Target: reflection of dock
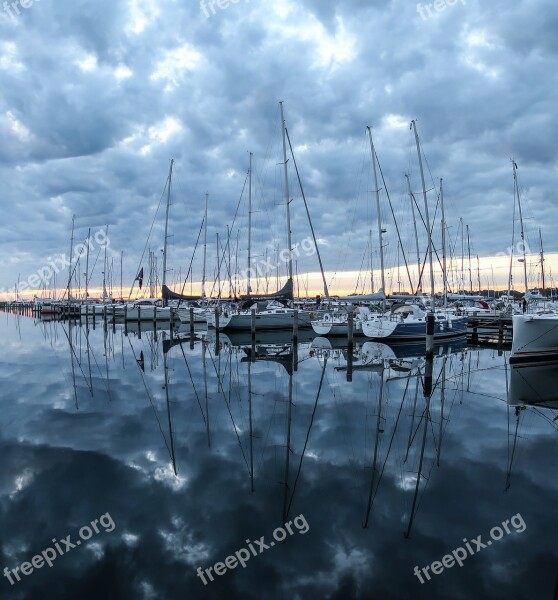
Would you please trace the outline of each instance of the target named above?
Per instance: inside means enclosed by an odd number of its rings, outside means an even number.
[[[468,316],[467,334],[474,342],[480,338],[494,338],[495,336],[504,343],[509,341],[511,344],[513,323],[511,315],[504,315],[476,313]]]

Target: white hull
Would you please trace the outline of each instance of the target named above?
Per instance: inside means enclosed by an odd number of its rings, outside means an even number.
[[[81,315],[87,315],[91,316],[96,315],[105,315],[105,310],[107,315],[112,314],[113,308],[111,305],[107,305],[99,304],[95,305],[91,304],[92,305],[81,305],[80,309],[81,311]]]
[[[256,313],[255,318],[256,331],[276,329],[292,329],[294,322],[294,311],[286,309],[284,312],[269,312]],[[229,313],[219,315],[219,330],[239,330],[250,331],[252,327],[252,315],[248,313],[234,314]],[[311,320],[310,313],[305,311],[298,311],[298,328],[311,327]],[[215,316],[213,313],[207,322],[212,326],[216,328]]]
[[[180,308],[174,310],[177,314],[182,324],[190,324],[190,308]],[[195,309],[193,314],[194,318],[193,323],[207,323],[206,311],[202,309]]]
[[[316,320],[311,322],[311,325],[315,333],[321,336],[348,336],[348,321],[338,321]],[[355,334],[360,334],[362,330],[360,321],[356,320],[354,321],[353,332]]]
[[[513,316],[513,330],[512,353],[510,358],[510,362],[516,362],[534,360],[541,360],[558,356],[558,314],[536,315],[530,314]]]
[[[424,339],[426,335],[426,322],[425,318],[415,318],[409,317],[404,320],[400,320],[392,318],[383,318],[379,317],[366,321],[362,322],[362,330],[365,335],[373,339],[379,339],[409,341]],[[456,317],[449,315],[436,314],[434,330],[434,339],[439,340],[453,337],[466,335],[467,329],[467,317]]]

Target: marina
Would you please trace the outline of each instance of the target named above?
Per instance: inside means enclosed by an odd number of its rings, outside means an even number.
[[[10,0],[0,4],[0,380],[0,600],[558,600],[558,483],[558,283],[556,99],[558,84],[556,0],[393,2],[303,0],[95,1]]]

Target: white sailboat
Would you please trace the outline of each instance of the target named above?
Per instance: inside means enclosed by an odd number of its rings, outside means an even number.
[[[545,313],[532,313],[513,315],[513,330],[512,351],[509,363],[546,360],[558,356],[558,313],[549,311]],[[524,229],[517,173],[517,164],[512,160],[514,181],[514,199],[517,199],[519,210],[523,256],[521,260],[523,265],[525,296],[526,300],[533,295],[528,288]]]
[[[157,298],[144,298],[135,300],[113,308],[114,316],[123,318],[129,321],[146,321],[150,320],[155,321],[161,320],[166,321],[173,319],[174,315],[173,309],[167,305],[165,294],[166,284],[168,237],[168,224],[171,196],[172,175],[173,171],[174,160],[171,158],[167,183],[167,198],[165,224],[163,256],[163,270],[162,279],[163,299]],[[140,281],[140,289],[143,281],[143,268],[141,268],[136,279]]]
[[[209,315],[208,324],[214,327],[218,325],[220,329],[251,330],[253,322],[252,310],[256,311],[255,320],[257,330],[285,329],[292,329],[294,325],[296,312],[299,328],[306,328],[311,326],[312,312],[301,310],[297,310],[287,307],[267,303],[275,298],[286,297],[291,303],[293,299],[293,268],[290,213],[290,200],[286,143],[286,129],[282,101],[280,104],[284,174],[284,186],[287,227],[287,246],[289,251],[288,268],[288,280],[282,290],[271,296],[252,296],[250,284],[251,260],[251,218],[252,208],[251,204],[252,192],[252,153],[250,153],[249,182],[249,204],[248,265],[247,296],[242,299],[246,302],[253,302],[248,310],[233,311],[224,309],[219,316],[218,324],[214,313]]]
[[[430,267],[431,298],[430,307],[428,314],[416,304],[402,305],[393,305],[390,312],[376,315],[362,323],[362,331],[368,337],[375,339],[383,339],[397,341],[408,341],[426,339],[427,316],[431,316],[434,320],[434,328],[433,335],[436,340],[466,335],[467,327],[467,317],[454,315],[444,310],[435,310],[433,299],[435,298],[432,250],[432,242],[428,206],[421,151],[414,119],[410,125],[414,130],[422,183],[428,239],[428,255]],[[378,213],[378,219],[380,219],[379,202],[379,191],[376,173],[376,156],[370,128],[368,128],[374,168]],[[384,286],[383,247],[381,235],[382,230],[379,224],[380,238],[380,251],[382,274],[382,286]],[[444,291],[446,288],[446,279],[444,275]],[[383,307],[385,312],[385,302]]]

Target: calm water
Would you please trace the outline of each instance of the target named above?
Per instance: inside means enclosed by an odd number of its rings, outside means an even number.
[[[294,354],[286,339],[262,338],[252,362],[249,340],[222,337],[218,353],[213,335],[190,342],[186,331],[176,333],[128,330],[49,322],[0,313],[2,391],[0,538],[2,569],[24,568],[30,574],[1,578],[1,599],[185,599],[189,598],[290,599],[555,599],[558,568],[558,515],[556,511],[558,427],[552,382],[556,380],[557,366],[510,371],[507,353],[455,344],[438,349],[433,368],[433,390],[429,399],[424,395],[426,364],[416,351],[357,344],[352,374],[347,372],[347,351],[329,347],[325,340],[301,340]],[[461,547],[467,558],[435,575],[433,563]],[[50,547],[56,558],[38,568],[21,566]],[[507,402],[511,378],[513,400],[537,401],[539,406],[515,407]],[[246,565],[214,566],[237,553]],[[480,534],[486,547],[478,549],[473,541]],[[199,566],[207,585],[195,572]]]

